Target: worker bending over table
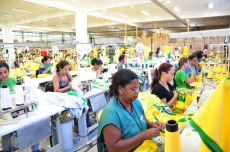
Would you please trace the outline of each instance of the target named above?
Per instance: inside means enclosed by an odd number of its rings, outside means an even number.
[[[171,82],[173,80],[175,69],[172,64],[167,63],[163,63],[158,67],[160,68],[156,68],[154,72],[154,75],[151,86],[152,90],[151,93],[154,94],[159,97],[161,101],[169,107],[172,108],[174,104],[175,104],[177,100],[178,94],[175,90],[174,92],[173,86],[168,82]]]
[[[110,87],[110,101],[105,107],[102,112],[99,122],[98,133],[98,148],[103,151],[118,152],[116,151],[122,152],[133,151],[139,146],[146,140],[151,140],[152,138],[160,135],[159,129],[165,128],[165,124],[160,122],[150,122],[149,120],[145,119],[143,107],[138,99],[139,88],[139,84],[138,77],[135,73],[128,69],[122,69],[115,73],[112,79],[112,83]]]
[[[93,67],[92,66],[92,71],[96,73],[96,78],[99,79],[100,78],[100,74],[102,70],[102,66],[103,64],[102,60],[99,60],[95,58],[93,58],[91,62],[91,64]]]
[[[9,67],[7,63],[3,61],[0,61],[0,87],[4,86],[2,85],[7,85],[9,87],[10,91],[10,93],[14,93],[14,88],[16,84],[16,80],[14,78],[10,78],[9,75]],[[9,146],[9,141],[11,137],[14,134],[9,134],[2,136],[1,142],[2,150],[13,151],[13,147]],[[36,144],[31,147],[31,148],[33,152],[40,152],[39,147],[39,143]]]

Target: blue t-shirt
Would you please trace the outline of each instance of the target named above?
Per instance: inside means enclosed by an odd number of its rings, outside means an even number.
[[[99,121],[98,134],[98,139],[97,139],[99,146],[103,149],[101,150],[107,151],[104,139],[103,134],[103,129],[106,125],[111,124],[115,125],[121,132],[122,136],[121,139],[125,139],[130,138],[142,132],[147,130],[147,124],[144,115],[144,111],[142,106],[139,100],[137,98],[136,100],[132,102],[132,112],[130,113],[120,105],[116,99],[117,98],[112,97],[109,102],[103,110]],[[134,151],[138,146],[132,150],[130,151]]]
[[[190,74],[191,68],[195,74],[198,75],[199,75],[199,71],[197,70],[195,66],[188,66],[190,67],[186,70],[185,71],[186,75],[189,76],[190,76]]]

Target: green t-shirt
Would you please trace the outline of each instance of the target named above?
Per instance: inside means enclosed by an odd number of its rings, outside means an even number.
[[[105,107],[102,112],[99,122],[98,131],[98,143],[101,147],[103,150],[106,146],[104,143],[103,133],[103,129],[106,125],[111,124],[115,125],[121,132],[121,139],[125,139],[130,138],[142,132],[147,130],[147,126],[146,121],[144,115],[144,111],[142,106],[139,100],[138,99],[132,102],[132,112],[130,113],[121,106],[116,99],[117,98],[112,97],[109,102]],[[132,150],[130,151],[134,151],[138,146]]]
[[[174,77],[176,84],[177,87],[183,87],[190,88],[188,84],[187,86],[187,83],[185,81],[190,78],[186,75],[186,74],[184,70],[179,69],[176,73],[175,77]]]
[[[45,69],[46,70],[52,66],[54,65],[51,63],[49,65],[43,64],[43,65]],[[50,69],[47,73],[47,74],[51,74],[51,70]]]
[[[0,85],[0,89],[3,85],[7,85],[9,87],[11,95],[13,92],[14,94],[14,88],[17,82],[16,79],[8,77],[9,78],[5,81],[7,82],[1,82]]]
[[[86,57],[85,60],[86,61],[89,63],[87,64],[91,64],[91,62],[93,58],[94,57]]]

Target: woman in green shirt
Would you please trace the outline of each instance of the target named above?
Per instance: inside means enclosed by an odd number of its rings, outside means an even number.
[[[9,67],[7,63],[3,61],[0,61],[0,87],[4,86],[2,85],[7,85],[9,87],[10,91],[10,93],[14,93],[14,87],[16,84],[16,80],[14,78],[10,78],[9,75]]]
[[[139,85],[138,77],[135,73],[128,69],[122,69],[115,73],[112,79],[112,83],[110,87],[110,101],[105,107],[102,112],[99,122],[98,131],[98,147],[103,151],[114,151],[118,152],[125,151],[133,151],[146,140],[151,140],[152,138],[160,135],[159,128],[165,128],[165,124],[158,122],[150,122],[149,120],[145,119],[143,107],[138,99]]]
[[[39,73],[42,74],[51,74],[51,69],[53,65],[51,62],[51,57],[47,56],[44,56],[41,62],[42,62],[40,65]]]
[[[176,83],[176,87],[183,87],[190,88],[189,84],[193,83],[194,79],[195,72],[194,74],[193,70],[190,71],[190,77],[187,76],[185,72],[189,67],[189,65],[188,58],[186,58],[182,57],[179,61],[178,66],[179,64],[179,66],[178,70],[177,70],[174,78]]]

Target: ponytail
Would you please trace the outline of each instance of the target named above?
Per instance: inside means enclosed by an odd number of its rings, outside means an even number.
[[[152,89],[154,85],[158,82],[159,82],[160,78],[160,74],[158,69],[157,68],[154,70],[154,74],[151,85],[151,87]]]
[[[175,75],[176,73],[180,68],[181,70],[181,68],[184,64],[188,62],[188,58],[183,57],[179,60],[178,65],[179,66],[175,71]]]

